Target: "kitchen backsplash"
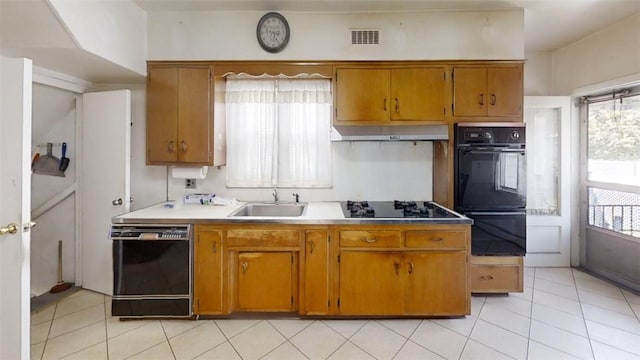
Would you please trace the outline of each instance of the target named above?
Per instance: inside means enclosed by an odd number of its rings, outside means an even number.
[[[294,201],[293,192],[300,193],[300,201],[364,200],[390,200],[394,199],[415,200],[432,200],[433,145],[430,141],[404,142],[340,142],[332,143],[333,159],[333,187],[328,189],[278,188],[280,201]],[[185,180],[168,178],[168,199],[181,199],[186,193],[213,193],[223,196],[234,197],[240,200],[269,201],[273,200],[271,188],[226,188],[226,167],[210,168],[206,179],[196,181],[196,189],[185,189]]]

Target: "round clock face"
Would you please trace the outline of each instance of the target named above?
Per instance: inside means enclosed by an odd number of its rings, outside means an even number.
[[[257,30],[257,38],[259,43],[263,49],[269,52],[276,53],[282,51],[286,46],[289,40],[290,32],[288,24],[285,18],[278,13],[270,12],[263,16],[258,23]]]

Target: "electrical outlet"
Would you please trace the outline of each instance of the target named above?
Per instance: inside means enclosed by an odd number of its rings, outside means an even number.
[[[196,189],[196,180],[194,179],[185,179],[185,188],[188,189]]]

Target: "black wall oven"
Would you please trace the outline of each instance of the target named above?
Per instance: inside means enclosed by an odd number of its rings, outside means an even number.
[[[456,124],[454,138],[456,151],[454,159],[454,209],[475,221],[472,227],[472,255],[524,255],[526,251],[526,161],[524,124],[479,123],[475,124]]]
[[[112,240],[114,281],[112,303],[112,315],[127,317],[187,317],[192,315],[192,234],[191,225],[128,225],[112,225],[110,236]]]

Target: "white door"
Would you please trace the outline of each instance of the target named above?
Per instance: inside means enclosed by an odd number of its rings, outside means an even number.
[[[525,107],[524,118],[526,125],[527,169],[527,251],[525,259],[525,266],[570,266],[570,225],[571,221],[570,208],[570,151],[571,147],[570,124],[570,97],[525,97]]]
[[[0,86],[0,172],[0,242],[0,359],[30,359],[30,242],[31,152],[32,61],[28,59],[12,59],[1,57]]]
[[[131,94],[129,90],[119,90],[83,94],[82,101],[82,160],[80,184],[81,193],[82,225],[81,248],[82,260],[82,287],[112,296],[113,289],[112,256],[112,247],[108,235],[112,217],[130,211],[130,150]]]

